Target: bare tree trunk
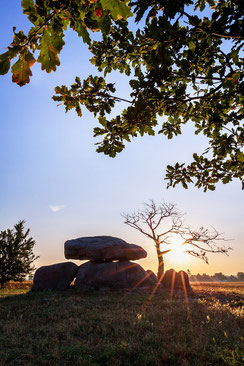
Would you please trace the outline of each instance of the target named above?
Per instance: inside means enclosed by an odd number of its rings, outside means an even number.
[[[182,245],[188,244],[188,248],[185,252],[195,257],[201,258],[208,263],[207,253],[223,253],[228,254],[228,250],[231,249],[224,246],[218,246],[215,241],[220,240],[225,240],[224,238],[220,238],[220,235],[214,228],[212,232],[201,227],[196,231],[184,226],[182,219],[183,214],[176,208],[175,204],[170,203],[168,204],[164,203],[157,206],[152,199],[149,202],[144,204],[144,209],[131,214],[121,214],[125,219],[125,224],[137,230],[153,241],[156,249],[158,260],[158,279],[161,283],[164,273],[164,256],[172,250],[169,239],[174,235],[179,235],[183,241]],[[167,220],[171,221],[171,224],[167,225]],[[166,224],[164,230],[164,222]],[[189,250],[189,245],[191,246]]]
[[[156,247],[158,259],[158,271],[157,276],[159,281],[161,281],[164,273],[164,263],[163,254],[161,252],[160,247],[157,243]]]
[[[164,262],[162,258],[160,260],[159,258],[158,272],[157,277],[158,275],[158,280],[161,281],[164,273]]]

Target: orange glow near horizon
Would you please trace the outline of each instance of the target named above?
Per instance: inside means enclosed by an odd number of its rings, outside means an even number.
[[[166,260],[170,260],[171,263],[175,263],[176,265],[184,263],[187,263],[189,260],[189,254],[187,253],[186,252],[187,249],[185,245],[182,245],[183,240],[178,238],[173,238],[172,242],[169,246],[170,252],[166,254],[165,259]]]

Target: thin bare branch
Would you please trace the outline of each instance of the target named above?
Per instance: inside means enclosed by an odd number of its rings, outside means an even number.
[[[153,240],[156,248],[159,266],[158,267],[158,273],[159,279],[162,274],[164,269],[164,255],[168,253],[173,249],[170,246],[172,243],[173,234],[183,239],[182,245],[187,247],[185,252],[193,256],[201,259],[208,263],[207,253],[220,253],[227,254],[231,248],[216,244],[220,241],[226,241],[222,234],[212,227],[211,230],[203,227],[194,230],[188,227],[183,226],[183,221],[182,219],[183,213],[179,211],[174,203],[163,203],[158,205],[157,206],[153,200],[149,200],[149,202],[144,204],[144,208],[132,214],[125,214],[121,215],[125,218],[125,224],[139,231],[147,237]],[[161,246],[168,246],[167,250],[161,250]]]

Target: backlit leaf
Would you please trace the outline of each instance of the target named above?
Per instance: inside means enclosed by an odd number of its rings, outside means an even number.
[[[35,63],[35,59],[32,54],[29,51],[28,53],[20,56],[18,61],[12,66],[11,70],[13,75],[12,76],[12,81],[16,83],[20,86],[22,86],[30,82],[30,77],[32,74],[30,67]]]
[[[82,38],[84,42],[85,43],[90,44],[91,39],[90,38],[89,34],[86,28],[82,23],[81,21],[77,21],[76,23],[75,21],[75,29],[80,37],[82,37]]]
[[[6,74],[9,70],[10,67],[9,52],[7,52],[5,53],[0,55],[0,75],[2,75]]]
[[[128,1],[125,1],[123,2],[119,0],[112,0],[114,1],[108,0],[100,0],[101,3],[104,10],[106,10],[105,9],[110,11],[112,16],[115,21],[117,20],[124,19],[124,20],[133,15],[128,5],[127,6]]]
[[[48,73],[56,70],[56,66],[60,66],[60,62],[58,56],[58,55],[62,48],[64,44],[63,37],[63,33],[56,34],[53,32],[48,30],[44,30],[43,35],[40,42],[40,54],[37,60],[37,61],[41,63],[42,67],[42,70],[46,70]]]

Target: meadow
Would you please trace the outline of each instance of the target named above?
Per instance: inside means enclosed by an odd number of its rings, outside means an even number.
[[[155,294],[136,292],[119,292],[93,291],[79,292],[72,288],[63,292],[30,292],[31,281],[19,284],[11,283],[0,292],[0,365],[70,365],[93,366],[97,365],[120,366],[183,366],[244,365],[244,340],[243,336],[244,322],[244,283],[192,283],[194,294],[187,298],[179,291],[173,295],[167,290]]]

